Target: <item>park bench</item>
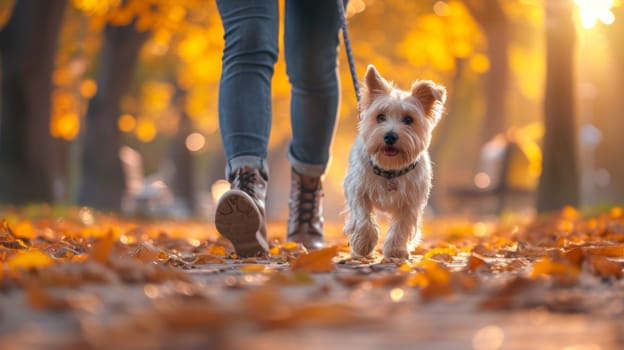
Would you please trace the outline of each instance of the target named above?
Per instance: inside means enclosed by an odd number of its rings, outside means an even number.
[[[491,213],[498,215],[508,208],[518,209],[523,206],[531,206],[537,177],[531,167],[540,166],[534,162],[541,163],[541,154],[538,147],[534,145],[533,155],[526,153],[526,147],[522,147],[521,141],[509,135],[499,134],[481,147],[477,170],[470,185],[451,187],[449,191],[454,211],[468,211],[474,214],[482,214]]]
[[[121,146],[119,154],[124,173],[126,190],[123,196],[121,205],[122,211],[125,215],[144,217],[183,217],[188,216],[186,208],[181,208],[178,202],[177,204],[170,188],[167,184],[170,177],[171,169],[161,169],[159,172],[145,177],[142,156],[137,151],[127,146]]]

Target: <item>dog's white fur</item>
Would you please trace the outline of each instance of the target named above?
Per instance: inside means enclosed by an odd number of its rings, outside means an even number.
[[[344,230],[349,239],[353,257],[370,256],[377,244],[379,236],[379,228],[375,221],[374,210],[384,211],[391,216],[390,226],[386,235],[382,251],[385,258],[408,259],[409,255],[408,247],[411,242],[421,240],[422,215],[430,192],[432,175],[431,165],[427,149],[430,143],[431,132],[441,117],[446,96],[446,89],[429,81],[415,81],[410,91],[402,91],[381,77],[373,65],[369,65],[363,81],[362,98],[360,104],[360,122],[358,126],[359,132],[350,154],[348,172],[344,181],[344,189],[347,202],[347,219]],[[384,170],[396,171],[404,168],[417,161],[416,168],[391,180],[376,174],[369,160]],[[384,136],[389,132],[395,132],[399,139],[392,146],[397,152],[390,154],[383,152],[388,146],[384,141]],[[412,123],[406,124],[406,116],[412,117]],[[380,122],[379,114],[384,116]]]

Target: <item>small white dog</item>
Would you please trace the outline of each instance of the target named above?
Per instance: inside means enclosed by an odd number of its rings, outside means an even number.
[[[432,131],[442,116],[446,95],[446,89],[430,81],[417,81],[412,84],[411,91],[402,91],[384,79],[373,65],[369,65],[364,77],[360,109],[359,132],[350,154],[349,167],[344,183],[344,189],[347,202],[347,219],[344,230],[349,239],[353,257],[370,256],[378,242],[379,230],[373,214],[375,208],[391,215],[391,220],[383,247],[383,258],[409,259],[408,244],[421,238],[421,220],[431,187],[432,171],[428,152]]]

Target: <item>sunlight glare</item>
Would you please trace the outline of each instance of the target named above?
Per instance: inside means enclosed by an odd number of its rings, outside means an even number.
[[[503,344],[504,338],[504,334],[503,330],[499,327],[495,325],[488,325],[478,330],[474,336],[472,341],[473,349],[478,350],[493,350],[501,348]]]
[[[615,17],[611,10],[614,5],[614,0],[574,0],[574,2],[578,7],[579,15],[583,28],[588,29],[594,27],[597,22],[600,21],[607,25],[613,24]]]
[[[187,149],[192,152],[197,152],[201,150],[202,150],[205,145],[205,138],[202,134],[195,132],[190,134],[186,137],[185,144]]]
[[[395,288],[390,291],[390,298],[391,298],[393,302],[398,302],[403,298],[405,293],[403,289],[401,288]]]
[[[216,181],[215,181],[211,187],[211,192],[214,203],[217,203],[219,199],[223,194],[229,190],[231,186],[229,182],[225,180],[221,179]]]
[[[433,9],[434,13],[439,16],[448,16],[449,14],[449,5],[444,1],[438,1],[434,4]]]
[[[474,182],[477,187],[481,189],[484,189],[489,187],[491,182],[490,177],[489,175],[484,172],[480,172],[476,174],[474,178]]]

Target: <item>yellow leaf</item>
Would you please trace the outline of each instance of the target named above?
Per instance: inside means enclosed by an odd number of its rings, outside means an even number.
[[[408,273],[412,271],[412,267],[408,264],[404,262],[404,263],[400,265],[397,269],[397,271],[403,272],[407,272]]]
[[[251,265],[245,265],[240,268],[240,271],[245,272],[264,272],[266,268],[266,266],[258,264],[253,264]]]
[[[328,272],[334,270],[334,266],[332,259],[336,256],[338,249],[335,245],[331,247],[313,251],[307,254],[300,254],[292,263],[290,268],[294,271],[319,272]]]
[[[297,248],[298,247],[298,243],[294,242],[286,242],[282,247],[283,249],[288,250],[292,250]]]
[[[12,256],[7,260],[7,264],[9,268],[14,269],[25,269],[37,267],[42,267],[47,266],[53,263],[52,257],[39,250],[33,249],[25,252],[19,252]]]
[[[441,247],[433,248],[428,251],[424,254],[423,259],[429,259],[434,256],[440,254],[444,254],[452,256],[456,256],[458,252],[457,248],[453,246],[448,246],[450,247]]]
[[[280,251],[279,247],[274,247],[269,250],[270,257],[271,256],[275,256],[279,255]]]
[[[18,225],[14,227],[14,232],[16,236],[20,237],[24,237],[30,239],[34,239],[36,236],[36,230],[33,224],[29,221],[23,221],[18,224]]]

